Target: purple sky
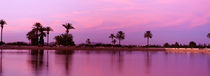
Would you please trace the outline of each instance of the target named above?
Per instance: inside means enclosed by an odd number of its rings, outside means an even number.
[[[172,43],[179,42],[183,44],[188,44],[191,40],[201,44],[210,44],[210,40],[206,36],[210,31],[210,0],[2,0],[0,3],[0,19],[3,19],[7,21],[8,25],[5,26],[4,31],[4,42],[23,41],[28,41],[26,38],[26,33],[31,30],[32,26],[35,22],[39,22],[45,26],[51,26],[54,30],[51,34],[50,41],[54,41],[54,36],[65,32],[65,28],[60,25],[68,22],[72,23],[76,29],[69,32],[73,34],[76,44],[83,43],[88,38],[95,42],[110,43],[111,39],[107,38],[111,33],[115,33],[120,30],[124,31],[126,35],[126,39],[122,41],[122,44],[146,45],[146,39],[144,39],[143,35],[146,30],[151,30],[153,34],[153,38],[151,40],[151,44],[162,44],[166,42]]]

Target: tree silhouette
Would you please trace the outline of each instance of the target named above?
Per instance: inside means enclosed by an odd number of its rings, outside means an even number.
[[[177,48],[181,46],[178,42],[175,42],[175,44],[170,45],[175,48]]]
[[[39,30],[40,34],[39,32],[40,41],[39,39],[39,43],[42,47],[44,44],[44,37],[46,37],[46,33],[43,31],[46,31],[46,28],[42,27],[40,27]]]
[[[62,27],[65,27],[67,35],[68,33],[69,35],[69,30],[72,29],[76,29],[71,25],[73,24],[67,23],[62,25],[64,26]]]
[[[91,45],[91,42],[89,38],[86,40],[86,43],[89,45]]]
[[[33,29],[32,30],[28,32],[26,36],[27,36],[28,40],[30,40],[31,44],[34,45],[39,45],[43,46],[44,44],[44,37],[46,37],[46,32],[44,31],[47,31],[47,28],[43,27],[39,22],[37,22],[33,25]]]
[[[54,31],[53,30],[52,28],[48,26],[47,28],[46,26],[47,36],[47,45],[49,45],[49,35],[50,31]]]
[[[30,50],[29,54],[30,58],[29,56],[29,62],[28,60],[30,67],[31,65],[31,67],[35,74],[35,76],[39,76],[40,72],[41,73],[40,69],[41,70],[45,67],[43,66],[47,64],[45,63],[44,58],[45,60],[44,56],[45,58],[44,54],[44,50],[40,50],[32,49],[34,50]]]
[[[112,42],[115,46],[116,42],[116,39],[112,40]]]
[[[118,31],[117,35],[116,36],[117,40],[118,38],[119,44],[120,46],[121,44],[120,45],[121,41],[121,40],[125,39],[125,33],[122,31]]]
[[[169,43],[165,43],[164,46],[165,47],[170,47],[170,44]]]
[[[114,42],[115,35],[114,37],[114,34],[110,34],[109,38],[113,39],[112,40],[112,43],[115,44],[116,43],[116,39]]]
[[[209,34],[208,32],[207,37],[210,38],[210,33]]]
[[[62,35],[55,36],[56,44],[61,45],[68,46],[66,45],[74,46],[75,44],[73,40],[73,36],[70,34],[60,34]]]
[[[62,27],[65,27],[66,31],[67,36],[69,34],[69,30],[72,29],[76,29],[71,25],[73,24],[67,23],[62,25],[64,26]],[[66,40],[66,44],[68,44],[67,40],[69,39],[64,39]],[[67,37],[66,36],[66,38],[67,38]]]
[[[27,38],[31,43],[33,45],[38,45],[38,39],[36,38],[38,38],[36,34],[36,30],[32,29],[32,30],[28,32],[26,36],[27,36]]]
[[[41,23],[37,22],[33,25],[33,29],[31,29],[35,31],[36,39],[37,37],[36,41],[37,39],[37,45],[39,45],[39,31],[41,27],[42,29],[42,27]]]
[[[2,39],[3,33],[3,29],[4,25],[8,24],[6,22],[6,20],[5,22],[2,18],[0,21],[1,29],[1,42],[3,42],[3,37]]]
[[[144,35],[144,38],[147,38],[147,46],[149,46],[149,39],[152,38],[152,34],[151,31],[146,31]]]
[[[196,47],[196,43],[193,41],[192,40],[189,44],[190,47],[192,48]]]

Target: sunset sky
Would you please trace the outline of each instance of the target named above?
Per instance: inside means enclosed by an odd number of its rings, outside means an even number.
[[[92,42],[110,43],[112,41],[108,37],[111,33],[115,33],[120,30],[124,31],[126,35],[126,39],[122,41],[122,44],[146,45],[146,40],[143,35],[145,31],[150,30],[154,36],[151,40],[151,44],[162,44],[166,42],[173,43],[178,42],[182,44],[188,44],[191,40],[201,44],[210,44],[210,39],[206,38],[207,33],[210,33],[210,0],[0,0],[0,19],[4,19],[7,23],[5,26],[3,36],[4,34],[4,41],[6,42],[23,41],[28,42],[26,37],[26,33],[31,30],[32,26],[35,22],[40,22],[44,26],[51,26],[54,30],[50,36],[50,41],[56,41],[52,38],[55,36],[65,32],[65,28],[61,25],[70,21],[76,29],[74,30],[70,30],[74,37],[76,44],[84,43],[88,37]]]

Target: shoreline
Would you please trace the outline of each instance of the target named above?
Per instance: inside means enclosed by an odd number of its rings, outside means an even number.
[[[53,47],[45,46],[41,47],[35,46],[0,46],[0,49],[16,49],[23,50],[28,49],[43,50],[94,50],[109,51],[107,50],[112,51],[165,51],[165,48],[143,48],[137,47],[133,48],[121,47],[78,47],[74,46],[74,47],[61,46],[57,47],[58,46]]]
[[[5,45],[7,46],[0,46],[0,49],[10,49],[25,50],[31,50],[29,49],[38,50],[80,50],[95,51],[163,51],[175,53],[206,53],[210,54],[210,49],[208,48],[198,49],[200,48],[148,48],[136,47],[132,48],[122,47],[75,47],[77,46],[71,47],[62,46],[56,47],[57,46],[53,47],[45,46],[41,47],[35,46],[11,46]]]

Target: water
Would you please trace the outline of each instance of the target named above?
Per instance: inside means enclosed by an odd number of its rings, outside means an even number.
[[[0,76],[210,76],[210,54],[187,54],[169,53],[162,51],[153,52],[139,51],[120,51],[122,52],[116,51],[64,51],[44,50],[46,51],[40,50],[1,50],[0,57]]]

